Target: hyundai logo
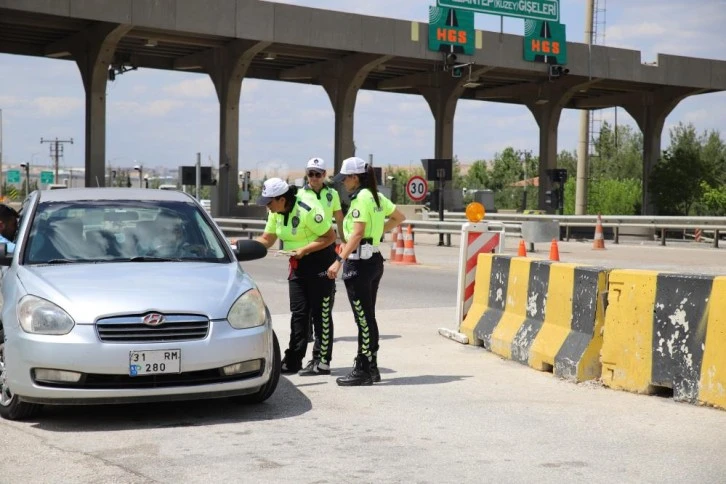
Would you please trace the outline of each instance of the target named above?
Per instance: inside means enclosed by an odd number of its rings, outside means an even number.
[[[142,323],[148,326],[155,327],[160,325],[164,323],[165,319],[164,315],[157,313],[149,313],[142,318]]]

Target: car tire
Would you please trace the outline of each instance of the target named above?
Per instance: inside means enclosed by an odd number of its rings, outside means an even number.
[[[34,404],[22,401],[5,386],[5,374],[6,366],[4,354],[5,343],[3,330],[0,328],[0,417],[9,420],[21,420],[33,417],[38,414],[42,406],[38,404]]]
[[[245,404],[258,404],[263,402],[269,398],[274,392],[279,382],[281,367],[281,353],[277,337],[273,330],[273,350],[272,367],[270,377],[267,383],[260,388],[257,392],[249,395],[245,395],[233,398],[234,402]]]

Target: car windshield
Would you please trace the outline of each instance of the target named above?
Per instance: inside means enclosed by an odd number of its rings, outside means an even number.
[[[228,262],[228,257],[220,240],[197,206],[190,202],[114,200],[104,201],[41,202],[37,208],[25,243],[24,264],[52,264],[106,262],[187,261]]]

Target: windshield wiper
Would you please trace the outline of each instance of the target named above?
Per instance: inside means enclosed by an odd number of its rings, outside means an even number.
[[[152,257],[154,256],[136,256],[127,260],[130,262],[179,262],[183,260],[180,258]]]
[[[84,261],[65,259],[60,258],[56,259],[52,259],[48,261],[44,262],[44,264],[53,264],[51,265],[60,264],[69,264],[82,262]]]

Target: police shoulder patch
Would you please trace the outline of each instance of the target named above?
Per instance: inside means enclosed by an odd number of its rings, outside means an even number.
[[[306,210],[310,211],[311,209],[311,207],[304,202],[300,200],[299,199],[298,204],[299,206]]]
[[[315,220],[315,222],[320,223],[323,221],[324,217],[320,214],[316,214],[314,218]]]
[[[358,209],[354,209],[352,212],[352,216],[355,218],[358,218],[360,215],[360,211]]]

